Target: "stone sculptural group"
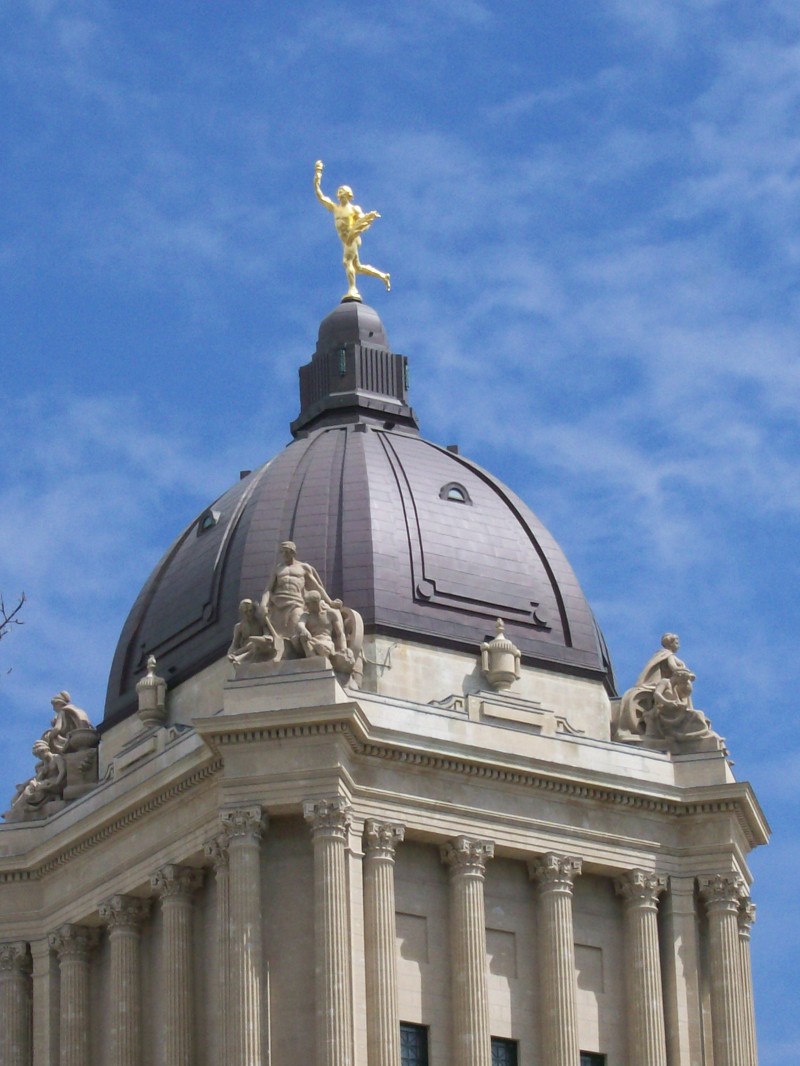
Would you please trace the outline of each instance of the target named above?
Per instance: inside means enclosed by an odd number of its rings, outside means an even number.
[[[97,781],[97,760],[96,753],[99,737],[86,712],[74,705],[68,692],[62,690],[52,698],[53,715],[50,726],[34,744],[32,750],[37,759],[33,776],[18,785],[9,810],[3,815],[7,821],[21,821],[54,813],[69,801],[89,791]]]
[[[638,741],[656,748],[662,747],[677,753],[690,749],[698,742],[712,742],[703,746],[722,746],[722,739],[712,730],[710,721],[702,711],[694,708],[692,700],[693,684],[696,676],[677,655],[680,644],[678,636],[667,632],[661,639],[662,648],[647,661],[634,686],[623,694],[613,732],[614,739],[625,741]]]
[[[236,666],[248,663],[279,661],[285,658],[325,657],[337,673],[351,677],[357,673],[363,638],[363,624],[359,614],[328,595],[315,568],[297,558],[296,545],[289,540],[280,544],[280,558],[271,575],[260,603],[248,598],[241,601],[228,658]]]

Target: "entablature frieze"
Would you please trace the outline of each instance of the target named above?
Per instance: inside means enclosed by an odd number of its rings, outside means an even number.
[[[422,749],[419,737],[378,736],[360,707],[354,703],[340,703],[321,708],[218,716],[194,721],[214,752],[240,744],[326,737],[342,739],[354,756],[402,764],[439,773],[451,773],[556,796],[679,819],[699,815],[734,815],[749,848],[768,842],[769,828],[749,784],[736,782],[703,786],[656,785],[642,779],[635,788],[621,782],[618,775],[597,773],[563,765],[557,770],[526,766],[523,759],[516,760],[504,753],[466,746],[459,753],[427,736]]]

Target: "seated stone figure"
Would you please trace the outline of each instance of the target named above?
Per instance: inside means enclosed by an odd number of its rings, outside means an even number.
[[[719,737],[712,729],[710,721],[703,712],[692,707],[692,680],[694,676],[690,671],[684,668],[677,668],[671,677],[667,677],[658,682],[654,690],[651,709],[645,713],[645,736],[681,742]]]
[[[41,739],[35,742],[32,751],[39,761],[35,765],[33,777],[17,786],[17,792],[12,800],[10,810],[6,816],[7,820],[20,820],[34,814],[50,800],[57,800],[62,798],[67,777],[66,761],[63,756],[53,751],[45,740]]]
[[[298,622],[291,643],[294,650],[306,657],[320,656],[328,659],[335,671],[342,673],[352,673],[355,663],[354,652],[348,647],[343,618],[340,610],[329,603],[323,602],[321,594],[316,590],[305,593],[305,610]]]
[[[283,638],[278,634],[264,611],[252,599],[245,599],[240,602],[239,619],[234,628],[232,641],[228,653],[228,659],[236,665],[247,662],[264,662],[282,658],[284,643]]]
[[[680,644],[678,636],[672,633],[665,633],[661,639],[662,648],[651,657],[638,677],[635,685],[624,693],[621,700],[619,716],[616,724],[615,733],[622,738],[628,735],[644,735],[646,727],[645,719],[653,705],[653,696],[659,681],[673,677],[677,670],[686,670],[690,681],[695,681],[695,675],[687,669],[686,665],[676,654]]]
[[[99,737],[86,712],[73,704],[69,692],[61,691],[52,698],[51,702],[54,712],[50,728],[43,734],[42,738],[53,752],[61,754],[97,747],[99,741]]]

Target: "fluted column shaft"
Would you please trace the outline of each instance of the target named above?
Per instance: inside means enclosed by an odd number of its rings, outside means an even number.
[[[230,946],[229,927],[230,923],[228,842],[225,834],[221,834],[204,844],[204,852],[214,869],[217,895],[216,901],[217,955],[217,1027],[218,1038],[217,1055],[222,1063],[230,1061],[229,1028],[230,996],[229,986],[230,966]]]
[[[151,886],[161,899],[162,920],[164,1009],[165,1028],[164,1037],[164,1066],[191,1066],[193,1058],[193,1008],[192,927],[192,910],[193,896],[202,884],[203,870],[174,864],[167,864],[151,876]]]
[[[700,886],[708,914],[711,987],[712,1040],[715,1066],[740,1066],[748,1061],[749,1051],[745,1037],[742,1014],[744,1001],[738,919],[740,901],[746,889],[741,877],[718,875],[702,879]]]
[[[90,954],[96,943],[97,935],[95,930],[77,925],[65,924],[50,936],[50,945],[58,954],[60,970],[60,1017],[59,1022],[60,1066],[89,1066],[90,1043],[89,1038],[89,996]]]
[[[549,1066],[579,1066],[580,1051],[577,1024],[577,988],[572,910],[573,880],[581,872],[581,861],[576,858],[558,856],[551,853],[529,863],[530,876],[538,883],[539,911],[540,1012],[542,1037],[541,1058]]]
[[[99,914],[108,929],[110,953],[110,975],[107,1014],[109,1025],[111,1066],[141,1066],[141,1021],[140,927],[149,910],[149,901],[133,897],[116,895],[100,905]]]
[[[263,1024],[262,1020],[263,966],[260,852],[261,837],[266,827],[266,819],[259,805],[222,811],[221,818],[227,844],[229,861],[230,973],[230,1008],[228,1033],[231,1066],[263,1066]]]
[[[485,862],[494,855],[494,842],[460,836],[442,846],[441,858],[449,866],[451,965],[453,1039],[453,1066],[491,1066],[491,1048],[489,1022],[484,888]]]
[[[626,988],[629,1062],[645,1066],[667,1066],[666,1040],[657,919],[658,896],[666,890],[666,878],[641,870],[633,870],[616,880],[616,891],[624,899],[624,926],[625,984]]]
[[[314,853],[315,938],[316,964],[316,1016],[317,1066],[352,1066],[354,1054],[352,1015],[351,976],[349,962],[349,922],[347,897],[346,845],[351,821],[350,806],[341,796],[304,803],[304,816],[311,826]]]
[[[31,1066],[31,1004],[30,981],[31,959],[26,942],[0,943],[0,1066]]]
[[[756,1037],[750,942],[751,929],[756,915],[756,907],[748,897],[740,901],[738,920],[743,1004],[742,1012],[744,1035],[749,1054],[746,1066],[758,1066],[758,1055]]]
[[[400,1066],[399,1022],[397,982],[394,862],[396,845],[403,840],[404,828],[398,824],[368,820],[365,829],[364,904],[367,1004],[368,1066]]]

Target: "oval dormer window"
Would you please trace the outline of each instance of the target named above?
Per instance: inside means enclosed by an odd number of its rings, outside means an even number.
[[[464,486],[456,482],[450,482],[442,486],[439,493],[439,497],[445,501],[471,505],[472,503],[469,494]]]
[[[217,525],[221,517],[220,512],[213,510],[208,510],[199,518],[197,525],[197,536],[203,534]]]

